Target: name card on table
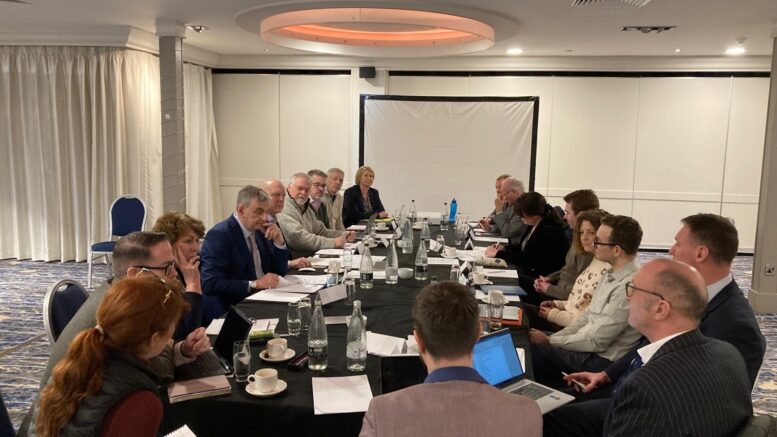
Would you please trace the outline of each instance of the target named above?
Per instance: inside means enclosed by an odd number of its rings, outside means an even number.
[[[341,284],[319,290],[319,297],[323,306],[336,301],[347,298],[346,286],[343,284]]]

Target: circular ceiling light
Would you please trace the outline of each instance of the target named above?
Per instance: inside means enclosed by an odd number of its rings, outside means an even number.
[[[467,53],[487,49],[494,44],[494,29],[485,23],[468,18],[448,14],[402,9],[365,8],[328,8],[285,12],[270,16],[261,21],[261,35],[267,41],[280,46],[314,52],[358,56],[417,57],[440,56]]]

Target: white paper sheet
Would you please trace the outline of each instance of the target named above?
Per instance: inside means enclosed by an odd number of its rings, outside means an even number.
[[[298,293],[309,294],[313,293],[317,291],[321,288],[321,285],[311,285],[301,284],[291,284],[286,286],[274,288],[264,291],[270,291],[286,293]]]
[[[419,353],[417,343],[415,337],[411,334],[407,336],[407,347],[406,354],[411,355],[419,355]]]
[[[175,430],[165,435],[164,437],[196,437],[196,436],[187,425],[183,425],[182,427]]]
[[[252,324],[251,331],[268,330],[274,331],[279,321],[278,317],[273,319],[264,319],[254,320]]]
[[[219,334],[224,322],[224,319],[213,319],[209,325],[206,329],[206,335],[217,335]]]
[[[352,225],[345,230],[354,231],[362,231],[366,230],[366,225],[362,225],[354,224],[356,225]]]
[[[452,259],[437,257],[429,257],[428,260],[428,265],[448,265],[450,266],[455,265],[459,265],[459,260],[457,259]]]
[[[482,242],[499,243],[506,244],[510,241],[506,238],[501,237],[481,236],[476,235],[472,237],[473,240],[478,242]]]
[[[404,352],[406,341],[401,338],[380,334],[368,331],[367,336],[367,349],[368,353],[378,356],[388,356],[400,354]]]
[[[359,375],[356,376],[320,378],[312,377],[312,386],[314,405],[314,415],[333,414],[355,412],[365,412],[373,396],[372,394],[367,375]]]
[[[508,320],[518,320],[518,309],[520,308],[513,306],[505,306],[503,309],[503,319]]]
[[[324,248],[326,249],[321,249],[314,253],[317,255],[332,255],[341,256],[343,252],[343,249],[335,248]]]
[[[519,302],[521,301],[520,296],[514,295],[504,295],[506,302]],[[476,299],[480,300],[487,301],[487,293],[485,293],[479,290],[476,290]],[[504,317],[504,311],[503,313],[503,319]],[[517,316],[516,319],[517,321]]]
[[[328,275],[288,275],[285,277],[289,282],[294,283],[309,285],[323,285],[327,283],[327,279]],[[284,284],[279,281],[279,285],[283,286]]]
[[[522,369],[526,370],[525,354],[525,350],[522,348],[516,348],[516,350],[518,354],[519,360],[521,364]]]
[[[296,302],[305,297],[305,293],[298,293],[280,292],[273,290],[264,290],[247,297],[246,300],[255,301],[278,302]]]
[[[343,284],[339,284],[341,285],[337,285],[322,289],[319,292],[319,296],[321,300],[322,305],[326,305],[335,301],[347,298],[346,286]]]
[[[518,275],[517,271],[513,269],[502,269],[484,268],[483,271],[491,278],[506,278],[517,279]]]

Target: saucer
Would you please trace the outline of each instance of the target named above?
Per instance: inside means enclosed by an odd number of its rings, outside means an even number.
[[[268,356],[266,349],[260,352],[259,356],[261,360],[274,363],[277,362],[283,362],[288,360],[294,357],[296,353],[293,349],[287,348],[285,355],[282,357],[276,358],[272,358]]]
[[[458,259],[458,255],[450,256],[447,255],[443,252],[441,252],[440,255],[442,258],[451,259]]]
[[[278,379],[275,389],[269,392],[261,392],[255,391],[251,388],[251,384],[246,384],[246,392],[254,396],[259,397],[270,397],[278,394],[284,391],[287,387],[287,383],[285,381]]]

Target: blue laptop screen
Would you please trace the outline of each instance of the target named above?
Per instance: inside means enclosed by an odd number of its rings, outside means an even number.
[[[504,331],[483,337],[475,344],[473,352],[473,361],[474,367],[487,382],[492,385],[498,385],[512,379],[522,376],[524,372],[522,368],[511,336],[509,331]]]

